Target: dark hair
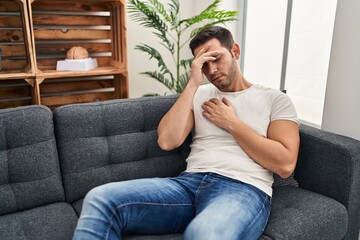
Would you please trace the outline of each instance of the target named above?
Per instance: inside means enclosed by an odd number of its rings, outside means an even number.
[[[190,49],[194,55],[194,49],[211,39],[214,38],[218,39],[221,45],[222,46],[226,48],[230,51],[234,43],[233,37],[230,31],[227,29],[223,27],[217,26],[213,26],[202,29],[193,39],[192,39],[189,45]]]

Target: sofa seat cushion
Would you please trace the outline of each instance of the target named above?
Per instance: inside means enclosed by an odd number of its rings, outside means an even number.
[[[340,203],[335,200],[319,194],[297,187],[285,186],[287,187],[282,187],[274,188],[273,199],[269,221],[261,239],[290,239],[294,240],[307,239],[328,240],[333,239],[343,239],[347,231],[348,216],[346,208]]]
[[[5,240],[50,240],[60,240],[71,239],[78,219],[71,205],[63,202],[64,203],[56,203],[42,206],[28,210],[0,216],[0,239]]]

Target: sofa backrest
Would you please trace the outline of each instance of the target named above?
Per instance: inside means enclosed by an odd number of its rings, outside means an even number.
[[[50,110],[43,106],[27,106],[0,110],[0,215],[22,210],[54,202],[64,201],[64,191],[62,185],[52,119],[52,114]]]
[[[66,199],[70,203],[82,199],[89,190],[96,186],[110,182],[139,178],[158,176],[158,177],[175,176],[185,169],[185,159],[189,151],[189,140],[184,146],[169,152],[162,151],[157,145],[157,126],[162,117],[174,103],[177,96],[160,97],[151,97],[136,99],[124,99],[82,104],[77,104],[58,107],[54,112],[54,121],[60,161],[63,177]]]

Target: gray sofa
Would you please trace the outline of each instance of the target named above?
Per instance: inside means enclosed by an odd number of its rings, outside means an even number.
[[[180,148],[169,152],[162,151],[158,146],[156,129],[160,119],[176,100],[177,96],[164,96],[145,98],[120,100],[63,106],[51,111],[45,106],[31,106],[0,110],[0,240],[63,240],[70,239],[75,228],[85,194],[95,186],[114,181],[157,176],[162,177],[175,176],[185,169],[185,158],[189,152],[190,136]],[[276,177],[271,214],[267,227],[260,239],[348,239],[357,240],[359,231],[360,205],[360,142],[353,139],[319,130],[302,124],[301,129],[301,147],[295,174],[296,183],[289,180],[283,181]],[[127,235],[123,239],[181,239],[181,233],[158,236],[143,236]]]

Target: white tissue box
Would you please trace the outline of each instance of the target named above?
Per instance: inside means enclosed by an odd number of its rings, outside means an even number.
[[[98,66],[96,58],[87,58],[85,59],[69,59],[61,60],[57,61],[57,65],[56,70],[59,71],[87,71],[97,67]]]

